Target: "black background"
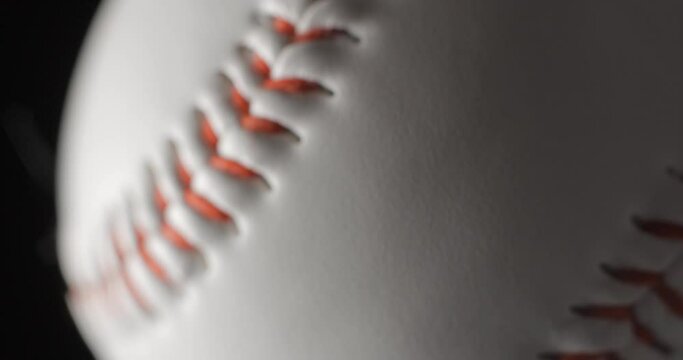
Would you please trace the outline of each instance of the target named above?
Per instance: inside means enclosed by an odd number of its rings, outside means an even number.
[[[0,294],[2,314],[2,345],[0,349],[0,359],[87,359],[92,358],[77,331],[67,311],[64,301],[65,286],[57,264],[55,249],[54,163],[63,102],[80,46],[98,4],[95,0],[48,1],[22,0],[1,0],[0,5],[0,56],[2,64],[2,99],[0,103],[0,154],[2,158],[1,211],[1,262],[4,285]]]

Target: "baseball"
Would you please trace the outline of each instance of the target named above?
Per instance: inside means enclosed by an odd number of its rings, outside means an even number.
[[[65,299],[95,357],[111,359],[318,359],[603,360],[683,359],[683,47],[683,3],[626,1],[286,0],[168,0],[164,2],[122,0],[104,2],[93,22],[71,87],[61,140],[59,175],[59,256],[69,289]]]

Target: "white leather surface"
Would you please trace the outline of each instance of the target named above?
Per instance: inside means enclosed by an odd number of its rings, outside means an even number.
[[[192,271],[157,243],[155,250],[185,281],[181,291],[165,294],[138,260],[132,262],[130,273],[160,312],[148,319],[129,298],[121,297],[115,311],[100,305],[72,305],[72,310],[97,356],[122,359],[535,359],[541,352],[616,350],[627,360],[667,359],[635,340],[627,324],[578,318],[568,309],[584,303],[621,304],[639,300],[645,290],[615,282],[599,270],[606,263],[666,271],[672,284],[683,291],[683,243],[659,241],[637,230],[630,221],[633,215],[683,222],[683,183],[666,174],[667,167],[683,168],[683,50],[683,4],[628,1],[596,2],[396,0],[321,0],[311,9],[286,0],[261,6],[266,12],[300,20],[301,27],[338,26],[350,30],[360,42],[339,40],[293,46],[280,55],[270,54],[275,77],[301,77],[321,82],[335,94],[286,98],[251,91],[253,112],[280,120],[302,138],[299,143],[276,140],[256,144],[234,129],[222,127],[220,149],[261,170],[272,188],[240,188],[203,165],[191,119],[196,106],[212,114],[220,127],[228,117],[218,106],[212,78],[220,70],[231,73],[230,56],[249,30],[252,3],[217,0],[155,2],[121,0],[105,3],[93,28],[71,91],[62,140],[60,178],[60,249],[64,275],[71,284],[96,281],[98,265],[114,262],[111,248],[105,245],[107,215],[125,206],[125,198],[145,197],[145,161],[163,169],[169,137],[184,146],[181,155],[196,175],[195,189],[235,214],[235,228],[201,223],[180,205],[169,208],[171,221],[194,239],[205,254],[205,264]],[[667,358],[683,359],[683,322],[648,294],[636,308],[641,319],[678,352]],[[171,191],[175,185],[166,178],[160,180]]]

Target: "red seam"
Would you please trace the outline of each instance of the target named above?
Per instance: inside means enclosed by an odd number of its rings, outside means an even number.
[[[154,202],[156,206],[158,211],[163,214],[167,208],[168,206],[168,202],[161,190],[160,187],[156,186],[154,190]]]
[[[333,29],[323,28],[314,28],[304,33],[296,35],[293,40],[294,43],[300,43],[318,41],[329,39],[334,37],[348,35],[348,33],[344,30],[332,28]]]
[[[221,157],[217,151],[219,139],[206,116],[201,113],[200,136],[209,151],[208,164],[214,168],[242,180],[249,180],[262,177],[259,173],[235,160]],[[220,222],[232,222],[232,216],[215,205],[207,199],[191,190],[192,174],[182,162],[175,148],[175,173],[184,191],[183,197],[186,204],[204,218]],[[255,52],[251,57],[250,64],[252,70],[263,79],[262,87],[266,90],[294,94],[301,94],[324,89],[320,84],[299,78],[271,79],[271,66]],[[230,87],[229,100],[238,116],[240,124],[245,130],[258,133],[275,134],[290,132],[287,128],[276,121],[250,114],[250,101],[234,85]],[[273,29],[286,38],[290,44],[322,40],[335,36],[348,33],[342,30],[317,28],[297,35],[296,26],[282,17],[273,17],[272,22]],[[156,183],[153,192],[153,201],[162,221],[160,228],[161,235],[176,247],[184,251],[194,252],[198,250],[164,219],[170,202]],[[129,292],[141,309],[147,312],[151,310],[150,306],[136,287],[125,266],[127,261],[126,255],[116,238],[116,234],[112,232],[112,238],[119,265],[119,272]],[[167,273],[148,251],[146,235],[139,228],[135,228],[136,249],[146,265],[161,282],[168,282],[169,278]],[[73,289],[74,293],[78,295],[78,289]]]
[[[211,166],[216,169],[223,172],[227,173],[237,178],[247,180],[254,179],[260,177],[258,173],[251,169],[250,169],[236,161],[224,158],[217,155],[212,155],[209,161]]]
[[[672,351],[669,346],[665,344],[655,335],[653,331],[646,327],[637,316],[634,305],[593,305],[577,306],[572,309],[575,314],[585,317],[616,322],[624,322],[629,324],[633,334],[637,340],[649,347],[655,349],[661,353],[668,354]]]
[[[191,190],[187,189],[184,194],[185,201],[189,206],[199,213],[205,218],[220,222],[228,222],[232,220],[232,217],[227,213],[221,210],[207,199]]]
[[[122,266],[120,269],[120,274],[125,286],[127,288],[133,299],[143,311],[147,313],[151,312],[151,307],[149,304],[139,291],[132,280],[127,270]]]
[[[264,79],[262,85],[265,90],[281,92],[289,94],[303,94],[324,89],[319,83],[299,78],[271,79],[271,66],[261,57],[256,54],[252,54],[251,61],[251,67],[253,71]],[[233,83],[230,89],[230,102],[240,119],[241,126],[246,130],[258,133],[277,134],[291,131],[281,124],[274,120],[256,116],[250,113],[250,103]],[[297,35],[295,26],[283,18],[275,17],[272,22],[274,30],[288,39],[290,44],[323,40],[340,35],[349,35],[346,31],[339,29],[316,28]]]
[[[189,242],[165,220],[165,213],[168,207],[168,201],[163,194],[159,186],[155,186],[154,195],[154,200],[159,214],[162,219],[162,223],[160,227],[160,231],[163,238],[170,242],[172,245],[181,250],[189,252],[195,252],[196,248]]]
[[[133,299],[144,312],[149,313],[151,312],[151,307],[134,283],[126,267],[128,261],[117,234],[112,230],[110,234],[111,240],[117,256],[119,267],[119,273],[124,284]]]
[[[285,127],[278,123],[272,120],[251,115],[245,115],[240,119],[240,123],[243,128],[250,131],[258,133],[273,134],[278,134],[288,131]]]
[[[200,124],[200,129],[201,137],[204,143],[209,149],[212,152],[216,152],[219,140],[217,135],[214,131],[206,115],[202,114]]]
[[[240,123],[243,129],[253,132],[271,134],[278,134],[289,131],[284,126],[272,120],[254,116],[250,114],[250,103],[234,85],[230,88],[230,102],[239,117]]]
[[[322,88],[318,83],[296,78],[289,78],[285,79],[280,79],[276,80],[272,79],[266,79],[263,84],[263,88],[267,90],[274,91],[282,92],[292,94],[301,94],[319,90]]]
[[[164,237],[168,240],[175,246],[180,249],[185,251],[192,252],[196,251],[196,248],[188,241],[174,228],[168,223],[164,222],[161,226],[161,232]]]
[[[220,222],[228,222],[232,220],[232,216],[223,211],[206,198],[198,194],[191,189],[192,176],[188,169],[186,168],[177,155],[176,156],[176,163],[177,175],[183,185],[184,189],[183,197],[187,205],[192,209],[205,218]]]
[[[581,353],[570,354],[554,353],[548,353],[540,355],[539,358],[545,360],[622,360],[617,353],[611,352],[602,352],[590,353],[585,352]]]
[[[274,17],[272,21],[273,28],[279,33],[284,36],[290,38],[294,37],[296,32],[295,26],[292,23],[281,17]]]
[[[683,318],[683,298],[680,293],[666,282],[665,274],[661,272],[656,272],[630,268],[620,268],[603,265],[603,271],[616,280],[629,285],[648,288],[665,306],[677,316]]]
[[[232,105],[238,114],[239,115],[245,115],[249,113],[250,109],[250,103],[235,86],[232,86],[230,90],[230,101]]]
[[[256,54],[252,55],[251,65],[252,69],[258,74],[262,76],[264,78],[269,78],[271,72],[270,67],[264,59]]]
[[[192,178],[190,172],[180,160],[178,157],[176,160],[176,172],[181,183],[183,187],[188,188],[191,184]]]
[[[248,180],[260,177],[258,173],[235,160],[222,157],[217,153],[218,136],[213,129],[211,124],[206,115],[202,114],[200,127],[203,141],[210,153],[209,160],[209,164],[214,168],[218,170],[229,174],[239,179]]]
[[[136,240],[137,249],[142,259],[145,264],[152,272],[158,279],[167,284],[170,284],[170,279],[167,272],[164,268],[154,257],[149,251],[147,245],[147,241],[148,239],[143,231],[139,227],[135,227],[134,229]]]
[[[683,225],[663,220],[653,219],[645,219],[637,217],[633,219],[634,224],[642,231],[662,240],[666,240],[683,241]]]

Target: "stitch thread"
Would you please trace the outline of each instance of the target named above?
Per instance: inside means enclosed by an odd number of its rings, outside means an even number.
[[[190,252],[196,251],[196,248],[171,226],[165,221],[161,226],[161,232],[163,236],[173,244],[173,245],[182,250]]]
[[[147,238],[143,232],[137,225],[134,229],[136,241],[137,249],[141,257],[144,262],[150,269],[157,278],[164,283],[169,284],[170,280],[168,275],[166,271],[156,260],[149,252],[146,245]]]
[[[242,181],[265,180],[259,172],[234,159],[223,157],[218,152],[219,137],[205,113],[198,112],[199,137],[209,153],[207,164],[215,170]],[[183,195],[181,201],[202,218],[219,223],[233,223],[232,215],[192,189],[193,176],[190,170],[182,161],[176,145],[172,144],[174,156],[174,174],[182,188]],[[332,93],[319,83],[305,79],[295,78],[275,79],[271,77],[271,66],[260,56],[252,50],[249,62],[251,70],[262,79],[261,88],[267,91],[279,92],[292,95],[319,92]],[[230,85],[227,100],[236,114],[241,128],[249,132],[272,135],[287,133],[294,135],[289,129],[275,120],[256,116],[250,113],[251,103],[231,80],[226,76]],[[162,237],[176,248],[188,254],[201,254],[199,249],[167,221],[166,213],[170,206],[170,199],[164,194],[161,186],[153,179],[152,203],[161,220],[159,230]],[[270,18],[270,26],[290,44],[327,40],[337,36],[345,36],[357,42],[357,38],[345,30],[339,29],[314,28],[302,33],[298,33],[295,25],[282,17],[275,16]],[[116,253],[118,272],[128,292],[145,314],[153,314],[152,306],[144,297],[136,286],[127,269],[128,258],[122,247],[116,231],[112,228],[110,232],[110,238]],[[134,249],[140,256],[144,264],[158,281],[168,286],[173,286],[168,272],[154,257],[147,247],[148,239],[142,228],[133,224]],[[82,293],[86,285],[70,289],[71,294]],[[109,281],[100,284],[105,287]]]
[[[206,116],[202,114],[201,121],[201,136],[205,144],[211,153],[209,163],[213,168],[229,174],[239,179],[248,180],[261,177],[260,174],[253,170],[234,160],[225,158],[217,154],[217,148],[218,138]]]
[[[124,250],[120,242],[119,237],[113,229],[110,232],[110,238],[113,245],[118,263],[118,271],[125,286],[133,299],[144,313],[149,314],[151,313],[151,307],[144,297],[142,295],[131,278],[126,266],[128,260]]]
[[[190,190],[186,190],[185,195],[185,202],[192,208],[205,218],[213,220],[220,222],[228,222],[232,220],[231,215],[221,210],[205,198],[195,193]]]
[[[616,322],[627,323],[630,327],[635,340],[663,355],[670,355],[674,352],[670,345],[661,340],[653,330],[643,324],[636,311],[636,307],[642,300],[644,296],[632,303],[615,305],[589,304],[575,306],[571,309],[575,314],[582,317]],[[683,319],[683,296],[679,291],[668,284],[665,271],[657,271],[626,267],[618,267],[603,263],[601,270],[614,280],[627,285],[644,288],[669,310],[674,316]],[[650,219],[638,217],[633,217],[632,222],[636,229],[660,241],[683,242],[683,225],[663,219]],[[591,353],[584,352],[576,353],[543,353],[539,355],[539,359],[554,360],[621,360],[620,354],[615,350]],[[678,171],[672,168],[667,168],[667,174],[679,180],[683,179]]]

